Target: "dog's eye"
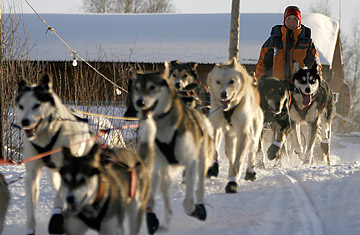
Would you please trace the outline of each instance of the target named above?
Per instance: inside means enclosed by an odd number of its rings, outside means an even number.
[[[175,73],[171,75],[174,77],[177,77]]]
[[[35,104],[32,109],[34,109],[34,110],[39,108],[40,106],[40,104]]]
[[[73,177],[69,174],[65,174],[63,177],[64,182],[67,184],[69,184],[71,182],[72,178]]]
[[[185,74],[181,77],[185,78],[188,77],[188,74]]]
[[[19,109],[22,110],[25,108],[21,105],[19,105]]]
[[[216,84],[220,85],[222,83],[220,81],[216,81]]]
[[[153,85],[152,85],[148,88],[149,90],[150,91],[154,91],[155,90],[155,86]]]
[[[85,181],[86,181],[84,176],[80,174],[77,174],[76,177],[76,182],[80,183],[81,184],[85,183]]]
[[[232,85],[236,82],[233,80],[232,80],[228,83],[231,85]]]

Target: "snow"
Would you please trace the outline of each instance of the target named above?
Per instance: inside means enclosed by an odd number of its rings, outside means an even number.
[[[111,61],[152,62],[162,62],[177,59],[183,62],[194,61],[200,63],[219,63],[227,61],[228,55],[230,28],[230,14],[224,13],[222,14],[40,14],[43,18],[70,47],[87,60],[94,61],[100,60]],[[244,64],[256,64],[262,45],[270,35],[272,26],[283,23],[283,14],[260,13],[241,13],[240,21],[239,61]],[[35,14],[21,14],[19,34],[23,33],[22,26],[29,35],[30,46],[36,45],[30,54],[30,58],[34,60],[66,61],[72,59],[71,51],[54,35],[49,31],[46,35],[47,27]],[[320,55],[321,64],[331,65],[336,42],[339,32],[339,22],[324,15],[318,14],[303,14],[302,23],[311,28],[314,41]]]
[[[184,185],[180,184],[180,179],[174,183],[173,204],[173,217],[170,225],[170,229],[166,234],[178,235],[183,234],[205,235],[214,234],[232,235],[236,234],[297,235],[317,235],[326,234],[330,235],[353,234],[360,234],[359,217],[360,219],[360,133],[352,133],[348,134],[333,134],[331,145],[331,166],[305,166],[288,161],[282,168],[273,168],[268,161],[266,170],[257,170],[257,180],[253,182],[240,181],[238,194],[224,194],[224,189],[227,182],[227,161],[223,155],[220,159],[220,174],[218,178],[213,178],[206,181],[206,196],[205,200],[208,216],[206,222],[201,222],[184,214],[182,207],[182,201],[184,197]],[[20,180],[8,186],[11,192],[11,202],[6,219],[3,235],[25,234],[25,203],[24,180]],[[37,209],[37,235],[47,234],[47,225],[51,212],[53,193],[52,188],[48,183],[44,173],[41,179],[41,190],[39,202]],[[16,166],[0,166],[1,171],[8,182],[24,175],[24,165]],[[161,220],[163,214],[162,201],[159,195],[155,198],[157,205],[156,210]],[[144,222],[140,234],[147,234]],[[91,231],[86,234],[96,234]]]

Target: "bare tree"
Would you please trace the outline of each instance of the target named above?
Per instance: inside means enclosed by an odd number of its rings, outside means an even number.
[[[320,13],[325,15],[331,17],[331,8],[329,2],[329,0],[319,0],[314,3],[314,6],[312,3],[309,9],[310,12],[313,13]]]
[[[83,9],[85,12],[96,13],[166,13],[174,11],[172,5],[171,0],[83,0]]]
[[[343,36],[343,55],[345,78],[347,83],[351,91],[351,98],[350,115],[354,119],[360,120],[360,114],[359,116],[360,106],[360,47],[360,33],[359,20],[355,19],[353,25],[352,32],[350,37]],[[354,117],[357,115],[359,117]]]
[[[150,13],[165,13],[174,12],[172,3],[168,0],[145,0],[144,3],[143,12]]]

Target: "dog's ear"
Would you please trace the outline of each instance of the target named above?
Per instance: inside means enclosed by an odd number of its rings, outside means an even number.
[[[178,60],[174,60],[170,62],[170,65],[173,66],[178,65],[180,62]]]
[[[92,161],[94,166],[99,166],[100,164],[100,151],[99,144],[95,143],[89,152],[86,156],[86,158],[88,161]]]
[[[29,88],[29,83],[25,80],[21,80],[18,85],[18,89],[20,93],[21,92],[25,91],[29,89],[28,86]]]
[[[137,116],[137,112],[134,106],[133,101],[133,83],[134,79],[129,79],[128,82],[128,92],[126,97],[126,101],[125,103],[127,108],[124,114],[125,117],[135,117]]]
[[[301,69],[300,66],[297,61],[294,60],[293,63],[293,70],[292,74],[295,74]]]
[[[29,88],[30,84],[25,80],[21,80],[18,85],[18,97],[20,97],[22,93],[23,93],[30,90],[30,86]]]
[[[230,66],[234,68],[236,68],[238,64],[237,58],[235,57],[233,57],[230,62]]]
[[[194,62],[189,62],[188,64],[191,68],[192,70],[196,70],[196,69],[198,65],[198,63]]]
[[[170,66],[168,62],[166,60],[164,64],[164,69],[161,73],[162,77],[168,79],[170,74]]]
[[[318,66],[315,60],[313,64],[314,65],[310,68],[310,72],[313,74],[318,74]]]
[[[70,159],[74,157],[71,152],[71,149],[67,147],[63,147],[63,150],[62,150],[64,158],[64,161],[67,161],[72,160]]]
[[[39,84],[39,88],[43,89],[44,90],[51,90],[53,86],[52,79],[48,74],[46,74],[41,78],[41,82]]]

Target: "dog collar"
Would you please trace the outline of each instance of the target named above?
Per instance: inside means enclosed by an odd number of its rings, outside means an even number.
[[[169,112],[171,112],[173,107],[171,106],[169,110],[166,112],[159,115],[154,116],[154,119],[157,120],[161,119],[165,117],[169,114],[171,113]]]

